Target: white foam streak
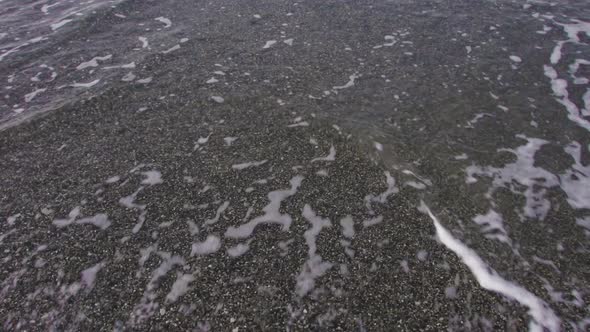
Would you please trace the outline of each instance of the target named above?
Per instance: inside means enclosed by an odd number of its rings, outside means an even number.
[[[146,288],[140,301],[134,308],[129,319],[130,326],[134,326],[143,323],[151,317],[159,306],[159,305],[156,301],[157,295],[156,291],[159,284],[159,280],[166,275],[169,271],[173,269],[175,265],[185,265],[185,260],[179,256],[171,256],[169,253],[158,253],[163,259],[163,261],[157,269],[153,272],[152,277]]]
[[[346,84],[339,86],[334,86],[333,89],[337,90],[349,88],[355,85],[355,81],[359,76],[356,74],[354,74],[349,76],[349,80]]]
[[[249,249],[249,242],[245,243],[240,243],[232,247],[231,247],[227,250],[227,254],[231,257],[237,257],[241,256],[246,253]]]
[[[82,218],[76,221],[75,223],[80,224],[91,224],[103,230],[104,230],[110,226],[111,224],[106,214],[97,214],[97,215],[90,217]]]
[[[584,103],[584,106],[585,108],[581,110],[582,115],[585,116],[590,116],[590,88],[587,88],[586,92],[585,93],[582,98]]]
[[[568,113],[568,118],[575,123],[589,131],[590,131],[590,123],[588,120],[584,119],[580,111],[574,102],[569,99],[569,94],[567,90],[568,85],[566,80],[558,78],[557,73],[553,67],[548,66],[544,66],[544,70],[545,74],[551,81],[551,85],[554,95],[557,97],[556,100],[565,107]]]
[[[149,76],[151,77],[147,77],[142,79],[139,79],[135,82],[142,84],[147,84],[152,82],[153,78],[153,77]]]
[[[163,54],[167,54],[172,52],[181,48],[178,44],[162,52]]]
[[[274,45],[278,41],[274,40],[271,40],[267,41],[263,47],[263,49],[267,49]]]
[[[185,294],[190,290],[189,284],[195,280],[195,277],[191,274],[178,274],[177,278],[173,285],[171,290],[166,296],[166,302],[171,303],[176,302],[179,298]]]
[[[221,242],[220,238],[214,235],[208,235],[205,241],[192,244],[191,252],[191,256],[198,255],[206,255],[214,253],[218,251],[221,247]]]
[[[545,75],[550,79],[552,89],[557,101],[565,107],[568,113],[568,118],[590,132],[590,122],[582,116],[589,114],[587,109],[580,110],[576,104],[570,99],[567,89],[568,85],[566,80],[558,77],[556,70],[552,66],[545,65],[544,68]],[[554,48],[550,57],[550,61],[552,65],[557,65],[562,57],[562,49],[565,43],[580,43],[580,33],[584,33],[590,38],[590,23],[578,20],[573,20],[573,23],[563,23],[555,22],[562,27],[568,36],[568,39],[557,42],[557,44]],[[586,82],[585,78],[579,78],[575,76],[580,64],[587,64],[589,61],[582,59],[577,59],[569,67],[570,74],[574,79],[574,84]]]
[[[577,218],[576,221],[576,225],[580,226],[584,228],[588,231],[590,231],[590,216],[586,216],[588,217],[581,218]]]
[[[383,221],[383,217],[381,216],[380,216],[366,220],[363,221],[363,227],[367,228],[368,227],[376,225],[382,222]]]
[[[480,214],[474,217],[473,220],[475,223],[481,226],[481,232],[486,233],[485,237],[498,240],[506,243],[510,243],[507,233],[503,225],[503,220],[502,216],[495,211],[491,209],[484,215]]]
[[[63,20],[62,20],[53,24],[51,24],[51,29],[54,31],[62,27],[68,23],[74,20],[70,19],[65,19]]]
[[[107,54],[109,55],[95,57],[88,61],[80,64],[75,68],[78,70],[82,70],[89,67],[97,67],[98,65],[98,61],[104,61],[108,60],[112,58],[112,56],[111,54]]]
[[[590,37],[590,23],[578,20],[575,20],[575,23],[570,23],[566,24],[556,23],[562,26],[564,30],[567,34],[570,41],[578,43],[580,42],[579,35],[580,32],[584,32],[588,36]]]
[[[25,95],[25,102],[27,102],[27,103],[33,100],[38,94],[46,91],[48,89],[43,88],[41,89],[37,89],[33,91],[32,92]]]
[[[590,209],[590,165],[584,166],[582,162],[582,146],[577,142],[573,142],[565,148],[565,151],[573,158],[575,162],[570,169],[566,170],[564,174],[560,175],[561,187],[568,197],[567,199],[569,204],[576,209]]]
[[[440,223],[423,201],[421,208],[425,210],[435,225],[437,237],[446,247],[457,255],[470,270],[482,288],[495,292],[520,303],[520,304],[529,308],[528,314],[533,318],[529,326],[531,330],[535,330],[540,326],[552,332],[556,332],[560,331],[560,320],[549,306],[542,300],[524,288],[514,283],[508,281],[504,279],[481,259],[476,252],[471,249],[458,240],[445,228]]]
[[[231,146],[234,141],[238,139],[238,137],[224,137],[224,141],[227,146]]]
[[[245,238],[250,236],[253,232],[256,226],[262,223],[275,223],[281,225],[283,231],[289,230],[292,220],[292,218],[287,214],[282,214],[280,211],[281,202],[296,193],[303,180],[303,177],[298,175],[292,178],[290,181],[291,188],[282,190],[273,191],[268,194],[269,203],[263,209],[264,214],[251,220],[247,223],[243,224],[238,227],[229,227],[225,234],[226,237],[235,238]]]
[[[126,74],[121,80],[125,82],[129,82],[134,80],[136,77],[136,75],[131,72],[130,72]]]
[[[77,219],[80,214],[80,207],[75,207],[69,214],[69,218],[65,219],[56,219],[52,222],[56,227],[61,228],[68,226],[72,224],[89,224],[93,225],[102,230],[104,230],[110,226],[111,224],[106,214],[98,214],[94,216]]]
[[[502,149],[499,151],[506,151],[514,154],[518,159],[514,162],[508,164],[501,168],[491,167],[487,166],[483,167],[479,167],[474,165],[467,167],[466,171],[467,175],[466,182],[471,183],[478,182],[474,175],[484,175],[493,179],[493,191],[501,187],[509,188],[512,192],[525,195],[526,203],[523,209],[525,217],[544,219],[550,208],[550,202],[545,197],[546,188],[557,186],[559,182],[556,176],[542,168],[535,166],[535,161],[534,157],[536,153],[547,141],[540,139],[527,137],[520,135],[518,137],[528,141],[525,145],[517,147],[516,149]],[[524,193],[522,193],[519,187],[514,185],[515,182],[525,187]]]
[[[136,224],[133,228],[132,231],[134,234],[138,232],[144,224],[147,212],[146,205],[137,204],[134,202],[138,193],[142,191],[145,187],[141,187],[132,194],[128,196],[122,198],[118,201],[124,207],[132,209],[136,209],[140,211],[140,215],[138,216],[138,220]]]
[[[324,161],[334,161],[336,156],[336,151],[333,145],[330,147],[330,151],[329,154],[325,157],[320,157],[312,159],[311,162]]]
[[[298,127],[304,127],[309,126],[309,123],[307,121],[304,121],[300,122],[288,125],[287,127],[291,128]]]
[[[342,228],[342,233],[345,237],[349,238],[353,238],[355,234],[353,218],[350,215],[345,217],[340,220],[340,224]]]
[[[142,174],[145,178],[141,181],[141,184],[152,185],[160,184],[163,183],[163,182],[160,171],[152,170],[150,171],[142,172]]]
[[[164,28],[170,28],[172,24],[171,20],[167,18],[163,17],[159,17],[155,18],[155,20],[160,22],[164,24],[165,24]]]
[[[315,286],[315,279],[323,275],[326,271],[332,267],[331,263],[322,261],[321,256],[317,254],[317,237],[323,228],[331,227],[330,219],[318,217],[307,203],[303,210],[303,217],[310,222],[312,227],[307,230],[304,234],[305,239],[308,246],[308,259],[303,266],[301,272],[297,278],[296,291],[301,298],[311,291]]]
[[[100,79],[96,79],[96,80],[86,83],[74,83],[69,86],[77,88],[79,87],[82,88],[89,88],[99,83],[100,81]]]
[[[41,11],[46,15],[49,13],[48,9],[59,4],[59,2],[57,3],[52,4],[48,5],[50,4],[45,4],[41,7]]]
[[[218,103],[222,103],[224,102],[224,98],[220,96],[211,96],[211,99],[216,102]]]
[[[149,42],[147,38],[145,37],[138,37],[139,41],[142,42],[142,48],[147,48],[149,46]]]
[[[552,64],[556,64],[560,61],[562,54],[562,49],[564,42],[565,41],[559,41],[553,50],[550,57],[550,61]]]
[[[252,167],[257,167],[263,165],[269,161],[267,160],[261,160],[263,161],[248,162],[237,164],[232,165],[232,168],[235,170],[241,170]]]
[[[386,181],[387,185],[387,189],[382,193],[376,196],[373,194],[366,195],[364,199],[366,205],[369,210],[371,210],[371,203],[375,202],[383,204],[387,202],[388,197],[395,194],[399,192],[399,190],[395,184],[395,180],[388,171],[385,171]]]
[[[93,288],[96,278],[98,272],[104,267],[104,263],[99,263],[87,269],[86,269],[81,272],[82,281],[86,286],[89,290]]]
[[[227,208],[230,204],[230,202],[228,201],[226,201],[218,207],[215,217],[211,219],[207,219],[205,222],[205,224],[210,225],[218,222],[219,219],[221,215]]]

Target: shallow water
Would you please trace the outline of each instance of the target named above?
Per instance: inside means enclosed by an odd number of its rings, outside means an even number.
[[[111,329],[173,328],[172,320],[184,329],[282,329],[331,328],[381,330],[386,328],[474,330],[505,329],[586,330],[590,324],[590,159],[590,5],[583,1],[415,1],[213,1],[5,1],[0,2],[0,124],[4,175],[0,213],[7,221],[1,225],[3,321],[5,329],[101,327]],[[95,298],[114,297],[105,269],[120,274],[118,282],[138,296],[115,301],[112,320],[88,308],[92,302],[107,312],[109,307]],[[268,293],[276,311],[268,312],[248,302],[253,295],[231,288],[249,281],[261,296]],[[426,309],[427,322],[419,326],[410,312]],[[57,261],[44,256],[40,244],[63,254]],[[199,285],[222,290],[205,296]],[[364,285],[369,281],[382,285],[371,290]],[[226,275],[218,281],[206,272]],[[185,318],[196,314],[198,318],[190,325]],[[268,259],[271,273],[262,273]]]

